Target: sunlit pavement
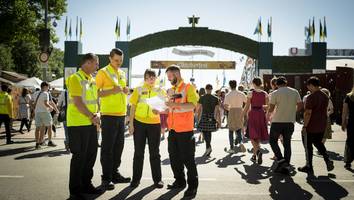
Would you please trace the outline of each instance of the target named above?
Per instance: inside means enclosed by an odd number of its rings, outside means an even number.
[[[223,149],[228,146],[228,129],[222,129],[212,134],[212,143],[213,151],[210,158],[202,158],[205,148],[205,143],[198,144],[196,150],[196,159],[200,181],[198,193],[195,199],[325,199],[354,199],[354,171],[344,170],[343,154],[346,134],[340,130],[340,126],[334,126],[333,139],[327,141],[326,145],[331,157],[334,161],[335,168],[331,173],[327,172],[323,159],[319,156],[315,156],[314,163],[315,177],[308,179],[305,173],[293,171],[291,176],[273,174],[271,170],[273,154],[268,143],[263,145],[263,165],[254,164],[250,161],[251,153],[251,145],[249,141],[245,144],[248,151],[246,153],[228,154]],[[70,154],[66,153],[63,142],[63,129],[59,128],[54,142],[59,146],[55,147],[45,147],[40,150],[34,150],[33,130],[29,133],[21,134],[16,132],[13,138],[15,144],[5,145],[4,133],[0,134],[0,200],[11,199],[65,199],[69,198],[68,181]],[[182,199],[184,191],[167,191],[166,185],[173,182],[173,175],[169,163],[166,139],[160,145],[163,180],[166,186],[162,189],[151,188],[152,182],[148,151],[146,151],[143,176],[140,186],[133,190],[129,188],[129,184],[117,184],[114,191],[108,191],[100,196],[86,196],[91,199]],[[292,163],[295,168],[304,165],[304,151],[300,137],[301,126],[297,124],[292,143]],[[124,176],[132,176],[133,141],[131,137],[127,137],[123,154],[120,170]],[[100,183],[101,167],[100,162],[99,149],[95,167],[93,182],[97,187]],[[13,128],[18,129],[18,125],[16,122]],[[0,132],[4,131],[2,126]]]

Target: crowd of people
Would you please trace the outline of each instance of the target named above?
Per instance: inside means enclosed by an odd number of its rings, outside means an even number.
[[[25,128],[30,132],[32,119],[35,119],[35,148],[39,149],[45,142],[45,137],[47,133],[48,146],[56,146],[52,140],[54,128],[53,123],[53,115],[57,114],[59,121],[64,122],[65,146],[72,155],[70,166],[69,191],[71,199],[84,199],[83,193],[99,194],[107,190],[113,190],[118,183],[129,183],[132,188],[139,187],[142,176],[145,146],[148,142],[152,178],[156,188],[164,188],[161,170],[160,142],[164,140],[166,129],[169,133],[167,138],[169,158],[175,181],[167,186],[168,189],[180,189],[188,187],[184,194],[185,197],[195,197],[198,187],[198,173],[195,161],[195,132],[201,132],[199,140],[205,141],[206,149],[203,156],[208,157],[212,154],[212,132],[219,130],[226,118],[229,140],[229,148],[225,148],[226,153],[247,152],[244,143],[250,140],[252,145],[252,162],[262,165],[263,159],[261,145],[268,141],[274,154],[275,173],[289,174],[291,169],[291,143],[297,113],[304,112],[304,120],[301,133],[304,149],[305,165],[297,170],[313,175],[313,145],[324,158],[327,171],[333,171],[334,165],[327,153],[325,142],[332,134],[330,116],[333,112],[329,91],[321,86],[318,77],[310,77],[306,83],[309,93],[302,99],[298,91],[288,86],[285,76],[275,77],[271,80],[272,91],[264,92],[262,79],[255,76],[249,89],[237,84],[236,80],[229,80],[229,90],[217,90],[213,94],[213,87],[210,83],[197,91],[194,85],[183,81],[179,66],[171,65],[166,70],[166,76],[173,87],[166,91],[156,83],[157,76],[155,71],[149,69],[144,72],[144,84],[133,89],[128,88],[124,71],[120,69],[124,54],[120,49],[115,48],[110,52],[108,65],[98,70],[99,60],[97,56],[91,53],[84,55],[80,63],[80,69],[66,80],[67,89],[60,94],[58,101],[53,98],[49,91],[51,86],[46,82],[41,83],[41,89],[31,95],[27,89],[23,89],[19,102],[20,132]],[[345,151],[345,167],[350,168],[353,160],[354,142],[354,86],[352,91],[347,95],[343,103],[342,130],[347,132]],[[123,176],[119,170],[124,144],[126,129],[134,138],[133,174],[132,178]],[[12,144],[9,123],[13,116],[12,101],[6,85],[2,85],[0,95],[0,121],[5,123],[7,143]],[[102,136],[100,161],[102,168],[101,185],[95,188],[91,181],[97,154],[99,132]],[[165,108],[162,110],[149,105],[148,100],[155,97],[165,101]],[[283,153],[279,147],[279,140],[285,149]],[[184,172],[187,168],[187,179]]]

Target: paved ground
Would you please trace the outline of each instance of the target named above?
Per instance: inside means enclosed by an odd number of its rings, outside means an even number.
[[[345,133],[341,132],[338,126],[334,126],[333,139],[326,143],[327,148],[336,165],[333,172],[329,174],[325,169],[325,165],[321,157],[314,157],[315,174],[317,177],[307,180],[306,175],[300,172],[294,171],[291,176],[274,175],[271,171],[272,162],[270,159],[273,155],[268,144],[263,145],[264,157],[264,162],[261,166],[254,164],[250,161],[251,154],[249,152],[230,155],[224,152],[224,148],[228,143],[228,134],[226,128],[213,133],[212,145],[213,149],[211,158],[207,159],[201,157],[205,149],[204,143],[198,145],[196,154],[200,179],[200,185],[196,199],[283,199],[354,199],[354,170],[344,170],[343,155]],[[70,155],[65,152],[63,141],[63,131],[60,127],[54,141],[59,145],[54,148],[46,147],[40,150],[34,150],[33,131],[22,135],[16,132],[13,140],[17,143],[10,145],[5,145],[4,134],[0,134],[0,199],[32,199],[36,200],[63,199],[68,198],[68,179]],[[134,190],[129,189],[128,184],[116,185],[116,189],[105,193],[100,196],[87,198],[96,199],[181,199],[184,191],[169,191],[165,189],[153,189],[147,151],[146,153],[142,184]],[[300,126],[297,124],[292,143],[293,151],[292,163],[296,167],[304,165],[304,152],[300,138]],[[127,137],[122,160],[121,172],[128,177],[132,175],[133,142],[131,137]],[[167,144],[166,140],[161,143],[160,152],[161,150],[163,180],[166,185],[174,180],[170,167],[167,150]],[[100,184],[101,168],[98,155],[95,166],[94,185]],[[251,145],[249,141],[246,146],[250,152]],[[18,123],[13,128],[18,129]],[[3,127],[0,132],[4,132]]]

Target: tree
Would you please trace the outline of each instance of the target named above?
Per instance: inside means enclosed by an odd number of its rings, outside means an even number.
[[[11,67],[18,72],[25,73],[30,76],[38,76],[41,74],[40,65],[38,60],[39,50],[38,34],[40,29],[44,27],[44,15],[45,1],[41,0],[0,0],[0,45],[6,45],[8,52],[11,52],[12,56],[7,56],[12,58],[15,65]],[[48,13],[49,16],[58,20],[66,11],[67,4],[65,0],[49,0],[48,5],[49,6]],[[49,22],[48,26],[51,30],[51,44],[58,42],[58,38],[56,37],[55,30]],[[4,54],[0,54],[1,57]],[[53,60],[59,60],[57,58]]]
[[[0,45],[0,70],[13,70],[14,66],[14,65],[11,52],[11,48],[5,45],[1,44]]]

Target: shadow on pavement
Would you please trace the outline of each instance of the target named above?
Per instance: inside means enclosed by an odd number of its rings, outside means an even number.
[[[129,186],[126,187],[120,192],[115,196],[110,199],[111,200],[122,200],[126,199],[129,195],[135,188],[133,188]]]
[[[252,165],[243,165],[244,169],[245,172],[240,171],[237,167],[235,168],[236,172],[240,174],[242,179],[244,179],[247,183],[252,184],[258,184],[262,183],[258,180],[265,179],[267,179],[272,176],[271,168],[269,167],[261,166],[257,164],[253,163]]]
[[[270,151],[266,148],[260,148],[260,150],[262,153],[263,154],[268,154],[269,152]],[[253,154],[253,148],[249,149],[247,149],[247,152]]]
[[[217,159],[215,158],[213,158],[202,156],[198,157],[195,158],[195,163],[198,165],[207,164],[214,161],[215,160]]]
[[[338,153],[330,151],[327,151],[328,156],[329,154],[330,159],[338,161],[343,161],[344,159],[345,158]]]
[[[144,198],[144,196],[145,196],[150,193],[157,188],[153,185],[152,185],[150,186],[149,186],[145,188],[131,196],[132,197],[127,198],[127,200],[140,200]]]
[[[234,154],[227,154],[226,156],[218,160],[215,164],[218,165],[219,168],[225,168],[230,165],[238,165],[246,163],[240,159],[246,155],[242,155],[238,156]]]
[[[348,195],[348,191],[327,176],[320,176],[316,177],[314,176],[310,178],[307,178],[307,183],[314,189],[316,193],[326,200],[340,199],[345,197]]]
[[[157,198],[157,200],[169,200],[176,196],[177,195],[182,191],[185,189],[177,189],[175,190],[171,190],[169,191]]]
[[[24,147],[12,149],[8,149],[2,150],[0,152],[0,157],[10,156],[13,155],[23,153],[29,152],[35,150],[34,146],[30,146],[28,147]]]
[[[70,153],[65,150],[67,149],[58,149],[50,151],[36,153],[28,154],[21,156],[15,158],[15,160],[30,159],[34,158],[47,157],[56,157],[64,155],[69,155]]]
[[[270,198],[278,200],[285,199],[295,199],[308,200],[312,198],[314,196],[309,192],[307,191],[302,189],[301,186],[295,183],[291,176],[287,176],[278,174],[274,174],[269,180],[271,185],[270,186],[269,190],[270,194]],[[290,196],[291,194],[291,198],[289,198]]]

